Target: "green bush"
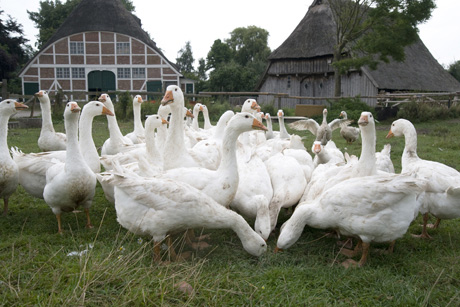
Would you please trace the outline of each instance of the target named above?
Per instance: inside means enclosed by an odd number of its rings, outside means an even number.
[[[437,103],[427,102],[421,102],[411,101],[401,106],[397,114],[397,118],[403,118],[415,123],[420,122],[424,122],[432,120],[441,119],[445,119],[451,117],[455,118],[459,116],[460,107],[458,106],[451,107],[450,109],[446,106]]]
[[[121,92],[121,93],[117,95],[118,99],[114,104],[115,112],[118,120],[119,119],[124,120],[128,119],[128,120],[133,118],[133,114],[132,105],[133,98],[128,90],[125,92]]]

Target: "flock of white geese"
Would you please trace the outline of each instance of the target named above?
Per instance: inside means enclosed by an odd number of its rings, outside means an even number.
[[[58,231],[62,233],[61,214],[82,207],[87,217],[86,227],[92,227],[89,211],[94,198],[97,181],[101,184],[107,199],[115,205],[118,222],[132,233],[153,237],[155,259],[160,260],[160,243],[166,238],[174,255],[170,235],[188,229],[187,241],[195,247],[204,247],[207,243],[194,237],[192,229],[203,228],[217,229],[228,228],[234,231],[249,254],[260,257],[267,249],[266,241],[277,226],[279,210],[295,206],[293,213],[281,227],[275,251],[287,249],[299,239],[305,226],[334,231],[344,236],[359,238],[354,250],[342,248],[341,252],[351,258],[361,253],[359,263],[349,259],[343,265],[365,265],[370,242],[389,242],[391,251],[395,240],[403,236],[419,212],[425,216],[421,237],[429,238],[426,228],[429,213],[439,219],[434,226],[438,226],[441,219],[460,218],[460,172],[441,163],[420,159],[417,154],[417,135],[414,126],[408,120],[400,119],[393,122],[387,137],[405,136],[401,174],[395,174],[388,145],[380,152],[376,152],[375,120],[370,112],[362,112],[357,128],[351,127],[344,111],[342,118],[328,123],[325,108],[321,125],[310,119],[289,124],[295,130],[309,130],[316,136],[312,146],[313,159],[304,146],[301,137],[287,132],[282,111],[278,111],[279,131],[273,131],[270,114],[263,114],[255,99],[245,100],[240,113],[225,112],[214,127],[211,123],[206,106],[197,103],[192,112],[184,107],[184,96],[179,86],[168,86],[157,114],[146,117],[144,129],[141,118],[141,95],[133,98],[134,131],[124,136],[117,123],[113,104],[109,95],[104,94],[80,108],[76,102],[68,102],[64,110],[65,134],[55,132],[52,124],[50,101],[45,90],[37,93],[42,111],[42,127],[38,143],[41,153],[25,153],[7,144],[8,119],[17,111],[28,107],[11,99],[0,102],[0,194],[4,201],[4,215],[8,215],[8,200],[19,184],[32,196],[44,199],[57,217]],[[92,120],[98,115],[106,115],[110,137],[103,144],[100,156],[92,138]],[[338,128],[349,144],[361,136],[362,148],[359,158],[340,151],[331,139],[332,131]],[[198,116],[201,111],[204,116],[204,128],[199,127]],[[247,220],[256,221],[251,227]]]

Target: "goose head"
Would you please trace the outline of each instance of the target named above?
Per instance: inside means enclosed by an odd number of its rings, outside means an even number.
[[[143,99],[142,99],[141,95],[136,95],[133,99],[133,104],[136,103],[136,102],[140,104],[143,103]]]
[[[157,114],[161,116],[163,118],[168,118],[168,117],[171,112],[170,106],[168,105],[160,105],[158,109],[158,113]]]
[[[80,113],[81,109],[76,102],[72,101],[67,103],[64,112],[64,117],[66,121],[71,119],[78,118]]]
[[[49,104],[49,99],[48,92],[44,90],[40,90],[40,91],[34,94],[34,96],[35,96],[39,99],[40,103],[44,103],[48,102]]]
[[[113,113],[114,112],[114,108],[113,103],[109,95],[107,94],[103,94],[97,99],[101,102],[105,104],[104,105]]]
[[[362,112],[359,120],[358,121],[358,125],[361,127],[365,127],[369,125],[370,126],[375,127],[375,121],[373,116],[371,112]]]
[[[405,119],[399,119],[393,122],[387,135],[386,138],[390,138],[394,136],[398,137],[404,135],[407,129],[407,127],[411,126],[413,127],[412,123]]]
[[[156,114],[157,115],[152,115],[148,116],[145,122],[145,127],[146,131],[151,132],[160,127],[164,124],[168,124],[168,121],[162,118],[160,115]]]
[[[321,143],[321,141],[314,141],[313,145],[312,146],[312,152],[317,155],[318,154],[322,151],[322,147],[323,147]]]
[[[246,112],[241,112],[243,113],[238,113],[233,116],[228,123],[226,129],[231,129],[240,132],[240,133],[252,130],[260,130],[267,131],[267,129],[255,116],[251,114]]]
[[[162,105],[169,105],[172,107],[183,107],[184,105],[184,96],[182,91],[180,87],[176,85],[171,85],[169,86],[168,86],[165,94],[161,102]]]
[[[241,112],[245,112],[252,113],[258,112],[258,108],[260,111],[260,107],[255,99],[247,99],[243,104],[241,111]]]
[[[195,117],[191,110],[185,107],[184,108],[184,114],[186,115],[183,115],[187,118],[191,118],[193,119]]]
[[[345,111],[341,111],[340,115],[338,116],[341,117],[346,120],[347,118],[347,113]]]
[[[94,116],[103,115],[114,116],[114,114],[102,103],[98,101],[91,101],[89,102],[83,106],[82,110],[82,114],[88,114],[94,117]]]
[[[9,117],[14,114],[16,114],[18,110],[21,110],[29,108],[27,106],[12,99],[7,99],[0,102],[0,110],[1,114],[4,114],[8,116]]]
[[[193,108],[193,115],[194,117],[198,117],[199,113],[199,112],[203,111],[203,108],[201,103],[196,103]]]

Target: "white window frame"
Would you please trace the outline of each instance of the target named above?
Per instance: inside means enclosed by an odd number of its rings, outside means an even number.
[[[119,55],[128,55],[131,53],[130,50],[130,42],[117,42],[116,45],[116,54]]]
[[[56,78],[59,79],[70,79],[70,68],[66,67],[57,67],[56,70]]]
[[[85,68],[81,67],[72,67],[71,74],[72,72],[72,79],[85,79]]]
[[[80,54],[84,54],[84,42],[70,42],[70,48],[69,46],[70,52],[70,54],[73,55]]]
[[[129,68],[117,68],[117,78],[122,79],[131,79],[131,69]]]
[[[145,79],[146,74],[145,69],[146,68],[132,68],[132,78],[141,79]]]

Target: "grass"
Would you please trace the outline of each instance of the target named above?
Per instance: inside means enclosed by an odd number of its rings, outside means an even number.
[[[386,248],[385,244],[372,246],[368,265],[360,269],[345,269],[338,264],[346,258],[339,254],[335,239],[327,238],[321,230],[306,228],[298,242],[285,252],[273,254],[277,233],[268,239],[268,252],[259,258],[252,257],[244,251],[238,238],[231,230],[203,230],[211,235],[211,249],[195,252],[189,261],[160,264],[153,262],[153,244],[149,238],[132,235],[117,224],[115,208],[104,197],[102,190],[98,185],[91,212],[94,229],[86,229],[84,213],[68,213],[63,215],[64,235],[57,234],[57,221],[45,201],[29,197],[21,186],[10,199],[10,210],[8,216],[0,218],[0,305],[16,306],[39,305],[151,305],[155,306],[196,305],[218,306],[227,305],[286,305],[443,306],[460,306],[460,229],[458,220],[442,221],[439,230],[428,230],[434,239],[429,241],[412,238],[409,233],[421,233],[420,217],[414,222],[405,236],[398,240],[393,254],[384,254],[379,250]],[[460,170],[460,124],[457,120],[416,124],[419,134],[419,157],[439,161]],[[8,136],[8,146],[16,146],[25,152],[37,152],[38,129],[11,129]],[[403,138],[385,139],[391,122],[377,124],[377,151],[388,141],[392,146],[392,157],[396,170],[401,171],[400,159],[404,145]],[[93,133],[97,146],[101,146],[108,134],[105,118],[97,118],[93,127]],[[336,130],[332,136],[338,147],[352,154],[360,155],[360,141],[348,147]],[[181,234],[175,237],[176,248],[188,251]],[[194,291],[186,295],[176,284],[187,282]],[[132,122],[121,122],[121,128],[125,134],[132,129]],[[306,133],[305,143],[309,152],[314,136]],[[290,217],[284,210],[280,216],[280,224]],[[55,123],[56,131],[63,131],[63,123]],[[81,255],[68,256],[73,252]]]

